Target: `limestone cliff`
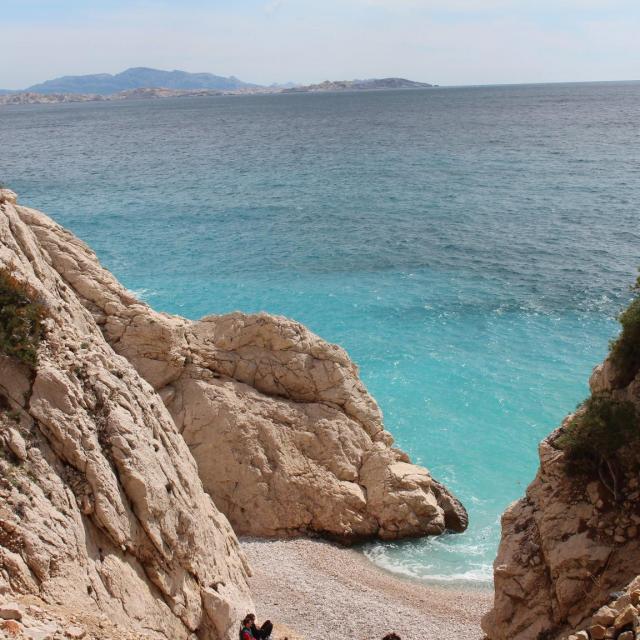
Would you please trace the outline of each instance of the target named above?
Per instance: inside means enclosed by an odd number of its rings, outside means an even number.
[[[150,386],[129,363],[107,344],[93,317],[57,271],[10,191],[0,191],[0,270],[28,288],[46,311],[36,363],[0,355],[0,593],[36,594],[48,602],[73,605],[77,610],[95,609],[152,638],[235,638],[237,618],[252,605],[247,583],[248,568],[232,528],[203,489],[194,462],[168,411]]]
[[[502,539],[494,566],[495,590],[495,608],[483,619],[483,629],[492,640],[527,640],[561,638],[618,638],[632,640],[639,624],[637,606],[640,601],[640,486],[638,473],[640,458],[640,374],[638,370],[638,310],[639,300],[630,307],[632,313],[620,339],[606,362],[595,369],[590,381],[592,398],[540,445],[540,467],[524,498],[509,507],[502,518]],[[621,366],[620,352],[631,366]],[[582,458],[576,462],[576,451]]]

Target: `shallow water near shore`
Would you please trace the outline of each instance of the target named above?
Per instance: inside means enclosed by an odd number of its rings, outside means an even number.
[[[522,495],[537,466],[537,444],[586,394],[590,369],[603,358],[639,262],[640,84],[599,84],[443,89],[380,93],[230,97],[3,108],[0,112],[0,180],[19,192],[21,203],[41,209],[89,243],[115,275],[154,307],[193,318],[232,310],[263,311],[294,317],[325,338],[343,345],[360,367],[362,377],[382,407],[388,427],[404,450],[457,493],[470,511],[469,532],[428,540],[364,545],[363,552],[380,566],[414,578],[440,584],[488,585],[499,536],[499,516],[507,505]]]

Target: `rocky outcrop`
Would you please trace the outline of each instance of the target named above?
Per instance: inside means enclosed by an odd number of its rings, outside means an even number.
[[[59,605],[48,603],[33,595],[21,596],[17,599],[8,599],[0,594],[0,639],[5,640],[147,640],[151,637],[144,632],[131,630],[122,620],[110,619],[107,615],[93,609],[78,610],[72,603]]]
[[[29,221],[35,215],[17,208],[13,193],[0,190],[0,270],[12,273],[15,281],[27,284],[47,313],[35,366],[0,354],[0,595],[31,594],[48,603],[71,606],[78,611],[96,611],[147,637],[161,639],[208,639],[235,638],[237,620],[252,606],[247,584],[248,567],[231,527],[202,488],[195,463],[169,412],[153,389],[124,357],[117,355],[104,338],[94,318],[59,272]]]
[[[637,612],[628,609],[629,621],[617,617],[628,606],[635,607],[640,599],[638,575],[640,571],[640,482],[636,471],[628,471],[617,478],[617,500],[608,483],[595,476],[586,478],[568,473],[567,455],[559,446],[558,440],[571,424],[573,416],[569,416],[561,427],[540,444],[540,468],[525,497],[508,508],[502,519],[502,539],[494,566],[495,590],[495,606],[483,621],[483,629],[492,640],[527,640],[559,638],[613,638],[634,639]],[[619,386],[612,358],[594,370],[590,383],[593,394],[606,394],[617,402],[630,402],[640,408],[640,374],[623,387]],[[608,606],[611,611],[600,610],[604,606]]]
[[[606,605],[601,607],[592,615],[588,625],[581,625],[585,627],[568,636],[567,640],[583,640],[587,639],[599,640],[613,638],[620,640],[635,640],[640,629],[640,577],[636,577],[629,585],[624,592],[612,594],[612,600]]]
[[[91,249],[40,212],[16,206],[15,213],[34,236],[49,263],[86,308],[112,348],[127,360],[162,398],[197,462],[203,485],[238,533],[266,536],[317,534],[348,541],[376,536],[385,539],[437,534],[447,529],[462,531],[467,523],[464,507],[440,484],[433,481],[426,469],[411,464],[406,454],[392,447],[392,437],[384,428],[380,410],[359,379],[357,369],[342,349],[323,341],[300,324],[267,314],[210,316],[196,322],[155,312],[123,288],[111,274],[102,268]]]

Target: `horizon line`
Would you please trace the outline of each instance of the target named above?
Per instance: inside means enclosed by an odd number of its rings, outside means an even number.
[[[206,71],[199,71],[193,72],[182,69],[163,69],[155,67],[139,66],[135,67],[128,67],[121,72],[131,69],[147,69],[168,72],[178,71],[193,74],[208,74],[230,79],[235,79],[247,84],[252,84],[262,88],[288,84],[293,84],[297,86],[306,86],[328,82],[338,82],[362,80],[376,80],[388,78],[398,78],[434,85],[430,88],[468,88],[553,85],[568,84],[597,84],[634,83],[640,82],[640,78],[635,79],[581,80],[551,80],[512,82],[492,82],[449,84],[433,81],[415,80],[402,75],[366,77],[359,78],[331,80],[327,78],[323,80],[312,82],[300,82],[291,80],[283,82],[274,81],[267,84],[261,84],[253,81],[243,80],[234,74],[226,76]],[[68,77],[83,77],[102,74],[115,75],[108,72],[98,72],[96,73],[62,75],[35,83],[31,86],[42,84],[51,80]],[[28,93],[28,88],[13,89],[0,86],[0,91],[6,91],[14,93]],[[159,89],[164,88],[160,86],[143,86],[135,88]],[[84,95],[66,92],[70,95]]]

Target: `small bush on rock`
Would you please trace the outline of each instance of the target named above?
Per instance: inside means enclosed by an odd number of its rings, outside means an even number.
[[[640,370],[640,294],[630,304],[626,310],[618,317],[623,329],[618,338],[612,342],[610,357],[617,370],[616,383],[619,387],[627,386],[634,378]],[[634,287],[635,292],[640,292],[640,275]]]
[[[621,315],[620,319],[623,329],[618,339],[612,344],[611,357],[618,373],[616,383],[621,387],[628,385],[634,378],[640,369],[640,298],[636,298]]]
[[[18,280],[7,269],[0,269],[0,352],[16,359],[32,367],[37,363],[37,350],[43,334],[43,321],[46,316],[46,308],[32,288]]]
[[[569,473],[597,473],[603,483],[617,499],[618,495],[617,480],[620,468],[638,465],[634,454],[640,443],[640,432],[638,428],[636,410],[632,402],[615,400],[609,393],[595,394],[587,399],[574,418],[555,441],[556,445],[565,452]]]

